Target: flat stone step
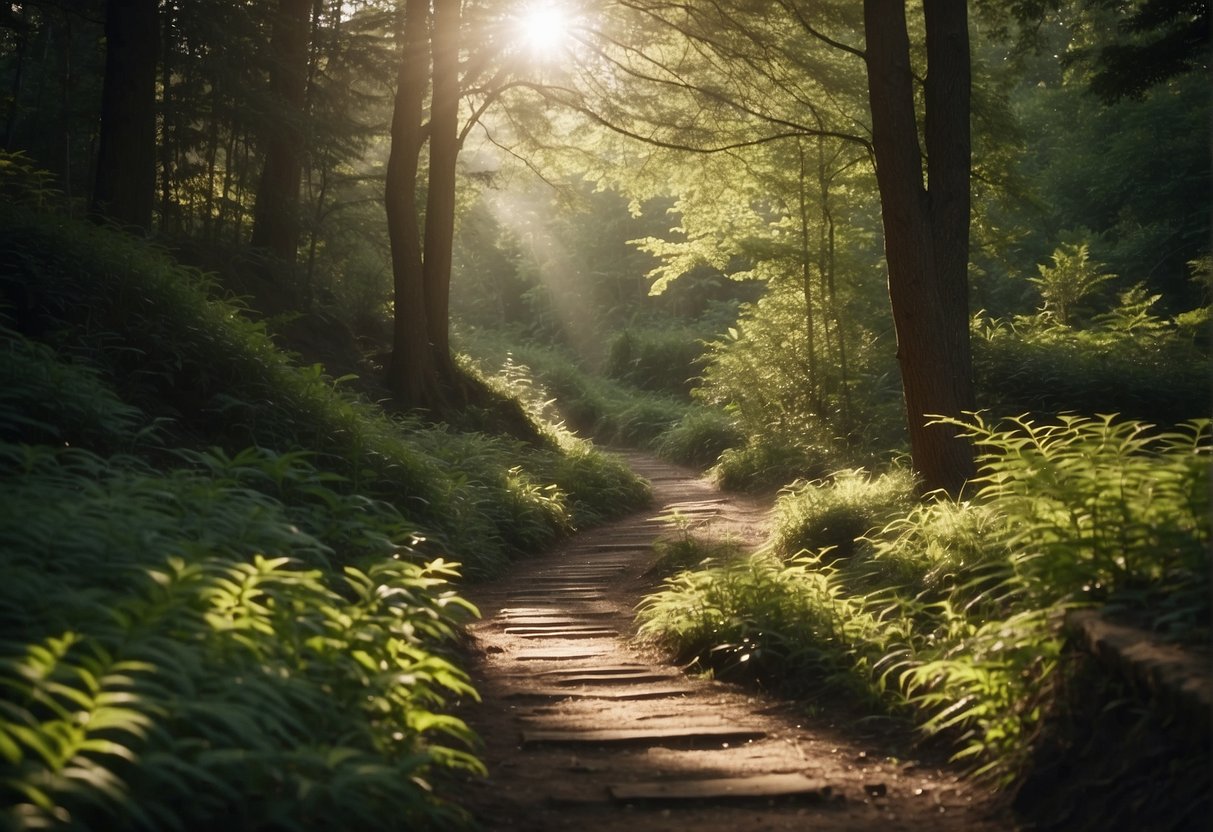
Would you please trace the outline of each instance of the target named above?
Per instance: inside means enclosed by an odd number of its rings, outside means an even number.
[[[574,615],[553,615],[549,616],[539,615],[532,616],[520,616],[504,618],[501,622],[511,627],[564,627],[593,626],[598,627],[603,626],[600,622],[596,623],[588,621],[586,616]]]
[[[595,658],[604,655],[609,652],[607,648],[578,647],[539,648],[522,650],[512,657],[518,661],[572,661]]]
[[[631,729],[590,729],[574,730],[543,729],[521,731],[521,743],[523,747],[540,745],[647,746],[678,745],[683,746],[718,746],[724,743],[743,742],[766,737],[766,732],[759,729],[743,729],[723,727],[689,727],[685,728]]]
[[[594,638],[615,637],[619,635],[618,630],[605,628],[579,630],[575,629],[559,629],[547,630],[532,628],[525,632],[511,632],[511,628],[507,628],[506,633],[529,639],[587,639]]]
[[[615,628],[606,627],[600,624],[586,623],[544,623],[531,625],[512,625],[504,628],[505,633],[515,635],[566,633],[592,632],[598,634],[619,634]]]
[[[564,686],[617,684],[621,682],[636,683],[664,682],[677,677],[673,673],[646,673],[588,674],[584,673],[552,680],[556,684]]]
[[[656,672],[650,666],[639,664],[618,664],[614,665],[600,665],[590,668],[581,669],[574,671],[563,669],[545,671],[533,675],[544,676],[566,676],[570,673],[577,673],[583,675],[597,675],[604,676],[626,674],[643,674]],[[679,674],[668,671],[667,676],[675,676]]]
[[[655,781],[612,785],[608,787],[610,797],[621,802],[712,802],[796,797],[820,799],[826,796],[829,788],[824,781],[813,779],[801,774],[766,774],[746,777],[690,780]]]
[[[547,689],[522,689],[506,694],[504,698],[515,699],[537,698],[554,700],[567,699],[592,699],[614,701],[650,700],[681,697],[693,692],[692,688],[680,686],[615,690],[592,689],[588,690],[576,690],[555,688]]]
[[[596,610],[581,610],[571,611],[565,608],[539,607],[508,607],[498,611],[496,618],[509,619],[511,622],[519,618],[549,618],[575,616],[579,618],[595,618],[612,617],[618,614],[612,611]]]

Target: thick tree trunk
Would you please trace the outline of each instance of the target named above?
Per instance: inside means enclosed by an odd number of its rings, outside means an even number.
[[[94,212],[142,229],[150,229],[155,193],[155,84],[158,39],[157,0],[109,0],[105,7],[106,59],[97,165],[92,202]]]
[[[967,275],[969,220],[969,62],[966,6],[964,0],[929,0],[926,4],[928,71],[925,101],[929,183],[924,183],[923,157],[920,149],[903,0],[864,0],[866,50],[877,179],[881,197],[889,286],[907,414],[913,464],[925,490],[943,489],[955,495],[975,472],[973,448],[949,426],[928,426],[931,415],[956,416],[975,409],[968,324]]]
[[[435,396],[435,373],[427,323],[421,229],[416,203],[420,151],[423,143],[422,120],[423,101],[428,77],[428,0],[408,0],[401,34],[402,52],[395,97],[385,189],[385,204],[391,248],[394,280],[393,350],[389,368],[389,385],[396,397],[410,406],[426,406]]]
[[[312,0],[280,0],[274,19],[271,41],[270,96],[281,110],[271,116],[263,137],[265,156],[256,197],[251,245],[268,252],[284,263],[294,265],[300,236],[299,195],[305,145],[304,135],[306,84],[309,54],[309,34]]]
[[[460,148],[458,116],[460,93],[458,58],[460,19],[460,0],[433,0],[432,50],[433,60],[430,129],[430,150],[425,229],[425,288],[429,337],[436,366],[444,382],[452,381],[454,374],[449,343],[449,300],[453,247],[456,187],[456,164]]]

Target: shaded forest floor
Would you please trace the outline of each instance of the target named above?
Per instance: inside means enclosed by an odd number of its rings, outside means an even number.
[[[859,712],[846,701],[795,703],[680,671],[634,640],[634,607],[663,577],[653,572],[655,538],[684,533],[734,540],[751,549],[763,541],[769,503],[721,493],[697,473],[631,453],[627,462],[653,483],[654,507],[573,538],[546,553],[523,563],[505,580],[468,590],[485,617],[471,629],[474,654],[471,672],[484,700],[462,714],[483,739],[489,778],[471,784],[460,800],[486,829],[514,832],[629,829],[635,832],[691,828],[702,830],[882,829],[997,830],[1014,828],[1003,805],[920,748],[903,726]]]

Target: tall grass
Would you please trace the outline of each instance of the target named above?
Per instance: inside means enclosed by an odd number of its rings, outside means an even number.
[[[975,419],[964,428],[983,451],[977,492],[970,502],[939,501],[897,509],[888,482],[864,477],[844,478],[783,498],[777,545],[749,558],[677,574],[640,609],[643,635],[730,673],[756,662],[764,682],[798,692],[820,689],[822,681],[865,689],[893,710],[913,715],[925,732],[946,737],[975,771],[1009,783],[1024,771],[1056,692],[1063,653],[1062,621],[1067,610],[1100,604],[1174,639],[1208,642],[1210,424],[1203,420],[1165,431],[1108,417],[1066,417],[1045,425],[1022,418],[994,426]],[[872,514],[856,522],[850,507],[872,505]]]

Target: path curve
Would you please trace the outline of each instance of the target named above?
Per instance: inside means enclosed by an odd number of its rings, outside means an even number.
[[[653,484],[654,507],[574,537],[543,555],[521,562],[503,581],[467,589],[484,618],[469,629],[474,651],[471,673],[483,700],[463,715],[484,741],[482,754],[491,775],[470,784],[460,800],[489,832],[625,831],[757,832],[761,830],[1005,830],[1014,828],[987,797],[945,768],[908,755],[903,737],[867,728],[823,706],[810,716],[806,707],[717,681],[685,675],[658,654],[634,643],[633,608],[654,585],[652,541],[677,529],[670,521],[674,512],[698,534],[728,536],[754,548],[764,537],[769,504],[720,492],[698,473],[639,454],[624,454],[629,465]]]

